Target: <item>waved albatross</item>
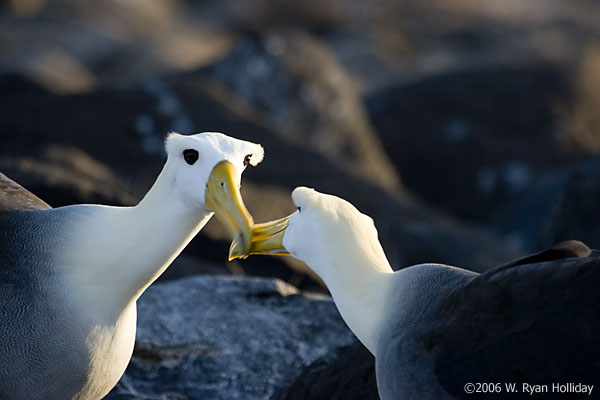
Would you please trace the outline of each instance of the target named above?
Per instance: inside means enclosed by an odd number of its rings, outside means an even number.
[[[169,265],[214,213],[234,237],[248,244],[252,220],[241,199],[239,188],[242,172],[246,166],[258,164],[264,156],[260,145],[232,138],[220,133],[211,132],[187,136],[171,133],[166,140],[167,160],[155,183],[139,204],[133,207],[117,207],[97,205],[75,205],[52,209],[34,196],[4,178],[0,190],[0,399],[83,399],[88,400],[101,399],[116,385],[132,356],[136,327],[136,301],[144,291]]]
[[[294,190],[292,198],[299,210],[289,217],[253,227],[252,243],[249,253],[245,253],[233,243],[229,257],[234,258],[251,254],[289,254],[304,262],[324,280],[342,317],[358,338],[376,357],[377,386],[382,399],[513,398],[529,397],[536,390],[546,390],[542,398],[564,398],[577,390],[600,392],[600,258],[596,250],[592,252],[582,243],[575,241],[564,242],[550,249],[479,274],[459,268],[440,264],[420,264],[394,272],[391,267],[378,240],[378,234],[372,219],[361,213],[348,201],[301,187]]]

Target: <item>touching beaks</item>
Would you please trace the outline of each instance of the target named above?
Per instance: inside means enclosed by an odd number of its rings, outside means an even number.
[[[283,245],[283,239],[285,231],[289,224],[291,215],[274,221],[253,225],[251,232],[251,242],[248,249],[245,248],[244,244],[234,239],[230,247],[229,256],[229,261],[239,258],[245,258],[251,255],[265,254],[274,255],[290,255]]]
[[[241,251],[248,252],[250,249],[253,223],[253,219],[244,204],[240,192],[239,187],[235,179],[237,171],[234,165],[228,161],[220,161],[212,170],[206,187],[205,200],[206,204],[224,226]]]

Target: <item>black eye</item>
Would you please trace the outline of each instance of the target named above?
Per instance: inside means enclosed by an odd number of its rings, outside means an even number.
[[[301,207],[296,208],[298,209],[298,212],[301,212]]]
[[[197,150],[191,149],[187,149],[183,151],[183,155],[185,160],[189,165],[193,165],[198,159],[199,158],[199,154]]]
[[[244,166],[247,166],[250,162],[250,160],[252,156],[252,154],[247,154],[245,157],[243,162]]]

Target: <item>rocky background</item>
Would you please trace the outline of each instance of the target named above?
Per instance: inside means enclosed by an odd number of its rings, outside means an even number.
[[[455,264],[480,271],[564,239],[578,239],[600,248],[600,4],[596,1],[510,0],[356,1],[248,0],[244,1],[172,0],[85,1],[81,0],[6,0],[0,3],[0,170],[54,206],[86,202],[120,205],[134,205],[149,188],[164,163],[163,141],[167,132],[193,133],[214,130],[263,144],[266,161],[245,172],[242,191],[248,207],[258,223],[283,216],[295,209],[288,196],[300,184],[346,198],[374,219],[390,262],[396,268],[427,261]],[[170,398],[209,399],[375,399],[372,359],[345,327],[319,280],[302,264],[286,258],[257,257],[227,263],[227,233],[213,220],[140,301],[139,335],[134,359],[123,381],[108,397],[112,399]]]

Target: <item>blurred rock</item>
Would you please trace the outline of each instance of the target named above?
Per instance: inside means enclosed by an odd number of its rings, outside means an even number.
[[[139,186],[129,189],[138,196],[146,192],[161,167],[154,155],[145,153],[140,143],[141,135],[136,131],[135,120],[145,109],[152,109],[154,100],[150,95],[138,89],[97,90],[92,94],[66,95],[57,95],[42,88],[28,79],[19,76],[9,75],[0,78],[0,105],[4,111],[0,117],[4,132],[1,153],[13,157],[33,156],[43,159],[49,146],[56,144],[78,149],[97,162],[109,167],[125,179],[132,178],[131,182],[141,182]],[[165,127],[169,121],[160,121]]]
[[[225,29],[215,29],[209,24],[199,24],[197,18],[191,15],[184,2],[177,0],[156,0],[123,2],[117,1],[93,2],[58,0],[10,0],[10,7],[0,11],[0,75],[9,73],[24,74],[54,93],[78,93],[87,92],[103,84],[122,86],[139,80],[143,75],[164,74],[191,70],[213,62],[229,50],[235,42],[235,37]]]
[[[533,252],[542,250],[556,243],[549,240],[542,240],[542,233],[547,227],[552,209],[557,203],[569,175],[567,168],[544,172],[530,183],[522,193],[517,194],[497,207],[489,221],[491,228],[500,233],[509,241],[520,248]],[[567,238],[581,240],[591,247],[596,248],[592,244],[585,241],[578,235]]]
[[[445,73],[413,84],[386,89],[370,97],[367,103],[371,117],[392,160],[402,173],[405,184],[425,199],[461,217],[477,221],[486,221],[493,215],[498,206],[524,191],[540,172],[564,162],[570,155],[562,151],[554,114],[554,105],[567,91],[564,79],[557,71],[550,69],[512,69],[505,66],[485,69]]]
[[[166,271],[159,277],[158,282],[164,282],[199,275],[219,275],[221,276],[235,274],[232,270],[229,269],[222,263],[208,261],[200,257],[196,254],[191,254],[191,252],[185,252],[177,257]]]
[[[575,239],[583,241],[590,247],[596,249],[600,248],[600,229],[597,222],[600,218],[600,157],[595,157],[587,160],[574,168],[562,186],[560,191],[554,200],[546,219],[541,227],[540,242],[541,246],[569,239]]]
[[[281,281],[268,279],[196,277],[151,286],[138,301],[138,328],[134,356],[126,372],[126,377],[105,399],[140,399],[149,396],[168,398],[215,399],[268,399],[279,389],[291,385],[305,367],[336,348],[350,344],[354,337],[343,322],[329,297],[303,294]]]
[[[574,85],[574,94],[572,100],[561,104],[559,111],[566,133],[562,139],[563,143],[572,151],[587,154],[600,154],[600,115],[598,111],[600,107],[600,73],[600,39],[593,44],[588,46],[572,78]]]
[[[396,192],[400,190],[400,181],[367,117],[359,95],[352,80],[338,63],[330,50],[316,39],[300,32],[275,31],[267,35],[251,37],[241,42],[234,51],[222,60],[206,69],[205,73],[219,82],[251,105],[262,111],[275,125],[275,130],[287,139],[300,146],[317,152],[330,160],[334,164],[357,176],[370,180],[385,190]]]
[[[526,65],[559,65],[567,72],[581,55],[588,43],[598,38],[599,28],[596,17],[600,12],[600,3],[594,0],[558,3],[552,0],[536,0],[532,2],[507,2],[503,0],[491,0],[484,3],[470,0],[455,1],[433,0],[426,3],[412,0],[405,1],[379,0],[364,2],[353,0],[323,0],[317,5],[301,0],[290,0],[280,3],[264,0],[250,0],[242,2],[193,2],[197,15],[208,15],[205,20],[223,27],[234,27],[243,32],[266,32],[279,29],[296,29],[311,33],[329,45],[346,71],[353,76],[365,94],[384,88],[394,82],[408,83],[449,71],[486,67],[501,64],[521,68]]]
[[[137,199],[130,191],[123,179],[106,166],[98,162],[79,149],[71,146],[51,145],[42,151],[40,156],[16,156],[4,155],[0,156],[0,169],[29,190],[56,207],[71,204],[73,204],[65,199],[73,198],[82,203],[95,203],[111,205],[134,205]]]
[[[539,250],[564,240],[574,239],[582,241],[592,248],[600,248],[600,231],[597,222],[600,218],[600,158],[592,157],[581,162],[548,172],[529,186],[526,192],[507,203],[500,209],[492,223],[495,229],[506,234],[524,248]]]
[[[3,38],[0,53],[0,74],[24,74],[50,90],[60,93],[73,93],[89,91],[96,87],[98,83],[97,77],[91,69],[91,65],[111,53],[118,45],[118,41],[110,37],[78,24],[61,23],[60,18],[39,18],[32,19],[12,18],[3,14],[0,26],[0,34]]]

